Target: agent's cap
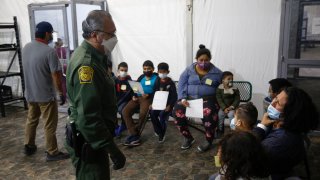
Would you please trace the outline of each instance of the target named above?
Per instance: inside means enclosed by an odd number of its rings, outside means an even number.
[[[53,32],[53,28],[51,24],[49,22],[43,21],[39,23],[36,25],[36,32],[43,32],[41,33],[47,32],[51,33]]]

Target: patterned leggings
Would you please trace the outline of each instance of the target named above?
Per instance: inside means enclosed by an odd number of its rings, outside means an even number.
[[[210,143],[213,141],[216,128],[217,128],[218,122],[218,116],[219,106],[213,101],[215,100],[204,100],[203,103],[203,114],[205,116],[201,119],[206,132],[205,136],[208,142]],[[180,132],[184,137],[188,138],[192,138],[191,132],[189,131],[187,122],[187,118],[185,114],[186,110],[186,108],[179,102],[178,101],[173,110],[173,114],[175,119],[175,123]]]

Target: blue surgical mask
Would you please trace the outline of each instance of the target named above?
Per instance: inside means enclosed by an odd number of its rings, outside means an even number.
[[[233,118],[230,123],[230,128],[233,130],[235,130],[236,127],[235,122],[235,118]]]
[[[281,112],[280,112],[275,108],[274,108],[271,103],[268,107],[267,112],[270,119],[276,120],[280,119],[280,116]]]

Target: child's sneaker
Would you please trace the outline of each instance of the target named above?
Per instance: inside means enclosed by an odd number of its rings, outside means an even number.
[[[197,147],[198,151],[203,152],[204,152],[210,149],[212,145],[212,144],[207,141],[205,141],[205,142]]]
[[[165,140],[165,136],[159,136],[158,142],[161,143],[163,143]]]
[[[184,149],[189,149],[191,146],[195,141],[193,137],[189,138],[184,138],[184,143],[182,144],[181,149],[186,150]]]
[[[140,144],[140,136],[136,135],[131,135],[127,137],[126,140],[123,145],[128,146],[139,146]]]

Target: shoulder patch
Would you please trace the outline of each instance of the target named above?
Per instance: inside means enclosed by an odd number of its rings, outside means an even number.
[[[88,66],[82,66],[78,69],[79,81],[80,79],[80,84],[92,83],[93,73],[94,75],[94,69],[93,71],[92,67]]]

